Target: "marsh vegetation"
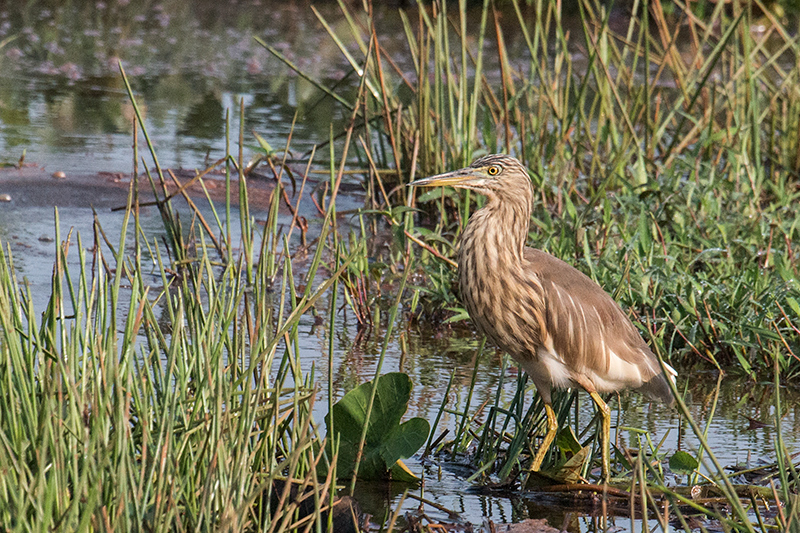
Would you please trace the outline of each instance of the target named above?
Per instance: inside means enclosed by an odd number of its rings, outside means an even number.
[[[404,32],[387,37],[370,5],[311,11],[342,58],[343,80],[334,84],[263,36],[254,39],[289,72],[303,79],[338,117],[328,136],[296,148],[291,126],[278,143],[246,128],[248,108],[240,98],[217,127],[224,153],[188,177],[161,165],[140,97],[122,61],[117,79],[126,96],[135,167],[118,233],[95,221],[89,234],[64,232],[56,209],[52,275],[43,301],[19,277],[11,244],[3,242],[0,272],[0,521],[6,530],[136,530],[325,531],[333,529],[337,503],[386,476],[398,497],[370,519],[374,529],[432,531],[440,521],[455,529],[469,527],[434,506],[438,515],[406,513],[409,498],[428,499],[416,476],[435,484],[436,470],[458,468],[462,479],[496,498],[541,498],[542,487],[557,484],[594,517],[613,511],[630,517],[632,529],[799,530],[797,389],[800,372],[800,286],[798,280],[800,169],[800,46],[787,19],[759,2],[629,2],[623,15],[591,0],[573,2],[577,12],[567,25],[559,1],[511,2],[504,6],[439,3],[398,12]],[[544,425],[542,401],[509,361],[476,337],[454,289],[453,242],[482,199],[452,190],[416,191],[404,186],[415,178],[467,165],[476,156],[496,152],[514,153],[531,171],[539,193],[528,242],[574,264],[615,296],[659,355],[679,369],[676,413],[646,409],[642,423],[617,425],[612,492],[589,488],[598,475],[597,421],[576,392],[559,394],[555,409],[567,428],[545,461],[546,479],[525,475]],[[751,450],[760,462],[733,471],[719,459],[713,433],[721,389],[706,390],[694,377],[705,373],[737,379],[737,398],[720,404],[733,411],[756,403],[755,383],[765,393],[751,419],[772,446]],[[432,384],[430,374],[438,371],[435,337],[453,338],[449,379]],[[344,187],[363,189],[363,209],[341,209]],[[409,402],[433,404],[426,419],[403,417]],[[668,419],[678,425],[676,445],[655,430]],[[303,355],[307,329],[320,332],[313,356]],[[160,228],[141,224],[145,209],[158,214]],[[393,462],[415,452],[424,457],[408,468]],[[415,387],[438,389],[434,402],[411,390]],[[337,367],[339,343],[352,357]],[[364,365],[361,373],[348,375],[347,365]],[[620,412],[633,401],[623,394]]]

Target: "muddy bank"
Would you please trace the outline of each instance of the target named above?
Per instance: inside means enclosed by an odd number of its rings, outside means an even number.
[[[125,208],[133,174],[107,172],[85,173],[74,173],[51,172],[37,165],[18,167],[0,168],[0,198],[18,207],[43,207],[50,206],[107,209]],[[176,169],[172,171],[177,181],[173,181],[168,170],[164,173],[169,193],[176,193],[181,186],[191,198],[204,198],[205,194],[198,180],[192,181],[196,174],[193,170]],[[270,196],[275,186],[275,181],[259,175],[247,180],[250,205],[259,208],[267,208]],[[203,178],[205,187],[214,202],[225,201],[225,182],[223,172],[207,173]],[[155,200],[149,180],[145,177],[139,177],[138,184],[140,202],[151,202]],[[238,180],[231,180],[231,203],[238,206]],[[312,183],[311,191],[317,184]]]

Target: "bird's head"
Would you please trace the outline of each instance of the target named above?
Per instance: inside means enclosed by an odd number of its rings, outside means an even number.
[[[530,178],[526,169],[516,158],[503,154],[495,154],[482,157],[474,161],[470,166],[457,170],[414,181],[408,185],[419,187],[450,186],[473,190],[490,198],[505,199],[513,198],[520,199],[529,199],[532,195],[532,187]]]

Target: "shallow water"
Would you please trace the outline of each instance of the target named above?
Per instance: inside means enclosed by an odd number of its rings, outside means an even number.
[[[117,58],[123,60],[163,167],[201,168],[224,155],[227,113],[234,133],[238,130],[238,101],[246,103],[246,140],[253,129],[280,150],[298,113],[291,149],[297,155],[328,139],[331,123],[335,132],[347,114],[255,43],[251,35],[261,36],[330,86],[347,73],[339,52],[322,31],[307,7],[292,3],[244,2],[229,8],[210,2],[156,4],[142,11],[137,2],[76,2],[67,7],[52,7],[47,2],[0,6],[0,162],[16,163],[24,152],[37,177],[30,191],[18,183],[9,187],[5,171],[0,172],[0,193],[10,194],[12,202],[0,204],[0,243],[11,248],[19,278],[27,280],[37,309],[45,309],[55,249],[54,206],[58,206],[62,240],[73,227],[90,247],[94,205],[106,233],[116,239],[122,228],[122,215],[109,209],[125,203],[124,187],[87,196],[77,184],[103,179],[97,172],[130,174],[132,167],[130,120],[132,110],[117,70]],[[448,404],[464,406],[480,339],[466,329],[440,334],[399,321],[388,348],[382,372],[407,371],[415,384],[409,414],[434,420],[451,373],[456,373]],[[723,379],[716,410],[707,430],[709,441],[723,466],[746,462],[756,466],[774,456],[775,429],[771,385],[739,382]],[[407,464],[425,476],[425,497],[458,513],[462,521],[481,524],[485,517],[501,523],[547,515],[552,525],[573,531],[592,529],[591,521],[535,503],[523,496],[484,496],[467,489],[466,474],[445,461],[413,459]],[[374,376],[384,336],[380,326],[368,334],[360,333],[351,312],[343,311],[338,314],[332,377],[337,396]],[[669,454],[678,448],[695,451],[699,442],[671,410],[632,394],[623,396],[619,425],[644,429]],[[299,337],[303,370],[313,369],[322,388],[328,381],[328,329],[316,326],[309,314],[302,319]],[[687,391],[692,415],[704,425],[714,404],[716,376],[683,371],[678,385]],[[495,395],[503,366],[500,353],[487,349],[479,362],[472,408]],[[378,517],[398,504],[403,487],[363,484],[357,496],[365,510]],[[781,423],[790,452],[800,448],[800,415],[796,393],[783,390],[785,411]],[[161,220],[155,208],[142,210],[142,224],[150,238],[161,234]],[[364,205],[357,187],[339,200],[340,210]],[[506,373],[503,401],[510,401],[516,385],[514,366]],[[304,199],[303,212],[311,221],[311,233],[319,231],[310,200]],[[455,429],[455,417],[445,414],[435,433]],[[590,401],[583,397],[579,427],[591,418]],[[325,17],[340,22],[336,5],[319,6]],[[620,444],[635,447],[631,433],[620,431]],[[426,511],[432,519],[449,520],[445,513],[430,508]],[[387,10],[381,20],[388,26],[397,19],[394,11]],[[245,159],[254,153],[255,141],[246,141]],[[317,419],[322,421],[326,402],[317,402]],[[67,179],[55,182],[50,173],[63,170]],[[630,528],[630,520],[617,518],[617,527]],[[417,508],[417,502],[407,500],[404,510]],[[753,428],[748,417],[767,424]],[[264,213],[254,209],[253,216],[263,219]]]
[[[0,160],[16,162],[25,150],[28,160],[43,166],[50,172],[131,171],[130,122],[133,113],[117,66],[121,60],[138,99],[163,166],[173,167],[201,165],[206,156],[216,159],[224,154],[226,112],[230,109],[232,127],[237,131],[238,105],[242,98],[248,109],[246,131],[256,129],[281,149],[290,131],[294,112],[299,109],[304,119],[297,124],[293,149],[301,153],[329,133],[329,124],[340,121],[344,116],[305,81],[297,78],[252,39],[257,34],[295,58],[334,57],[335,47],[314,29],[309,10],[282,3],[241,2],[237,5],[205,1],[183,6],[178,3],[101,2],[87,1],[52,7],[49,2],[3,3],[0,13]],[[339,61],[314,61],[297,60],[324,80],[343,76]],[[335,5],[321,9],[330,13]]]

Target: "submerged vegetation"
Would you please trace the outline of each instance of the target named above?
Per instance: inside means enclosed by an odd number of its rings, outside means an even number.
[[[657,353],[685,372],[702,367],[774,383],[774,460],[757,485],[737,485],[706,442],[709,421],[695,421],[677,389],[681,418],[702,444],[700,452],[667,454],[646,433],[634,431],[639,450],[617,449],[613,462],[615,492],[631,515],[657,519],[662,527],[695,528],[695,514],[724,530],[799,530],[798,466],[782,439],[782,387],[800,379],[800,289],[796,251],[800,243],[800,44],[784,23],[759,2],[707,3],[701,19],[690,5],[634,1],[624,24],[594,0],[579,1],[580,24],[567,28],[555,1],[533,0],[530,6],[515,1],[501,14],[487,2],[478,11],[446,2],[403,13],[407,57],[389,56],[369,7],[357,14],[343,4],[338,25],[316,15],[351,66],[356,85],[332,88],[300,71],[340,106],[348,126],[299,160],[290,160],[291,139],[277,152],[256,134],[259,155],[249,165],[244,156],[245,128],[238,131],[238,147],[208,169],[224,171],[224,200],[214,202],[205,185],[211,174],[202,171],[191,180],[205,187],[202,210],[176,175],[161,168],[146,129],[145,180],[133,180],[122,234],[108,236],[98,224],[92,236],[58,235],[48,308],[35,310],[29,290],[19,282],[8,247],[0,261],[0,524],[9,531],[103,529],[273,531],[328,531],[333,527],[338,478],[350,491],[364,477],[379,477],[426,441],[425,455],[470,461],[473,482],[530,490],[542,483],[578,484],[597,478],[595,423],[577,425],[576,393],[560,394],[554,408],[566,428],[545,462],[546,480],[525,473],[544,422],[542,405],[520,375],[514,399],[467,397],[462,406],[448,405],[449,385],[429,436],[427,420],[401,421],[411,385],[404,374],[385,374],[384,357],[396,329],[434,321],[443,329],[469,324],[453,288],[453,243],[480,198],[446,189],[419,195],[404,185],[418,177],[462,166],[484,152],[511,152],[530,169],[539,191],[529,243],[565,259],[591,276],[627,309]],[[360,385],[336,405],[331,368],[322,397],[314,372],[301,369],[297,335],[303,318],[312,315],[326,327],[329,353],[318,365],[332,365],[334,329],[344,305],[364,330],[376,329],[383,336],[373,385]],[[345,174],[362,173],[367,205],[351,225],[343,223],[335,205]],[[250,212],[250,172],[265,167],[276,178],[262,227]],[[320,217],[312,230],[297,212],[312,171],[324,169],[326,179],[314,192]],[[139,195],[149,189],[156,197],[165,233],[148,236],[139,222]],[[329,428],[358,410],[361,428],[327,436],[313,412],[325,400]],[[134,151],[138,150],[141,113],[123,71],[134,112]],[[398,509],[374,520],[386,530],[399,530]],[[449,440],[438,426],[444,412],[458,416]],[[363,427],[370,414],[383,417],[385,426]],[[174,204],[185,196],[190,220]],[[261,41],[272,54],[293,65],[279,50]],[[522,34],[509,50],[507,34]]]

